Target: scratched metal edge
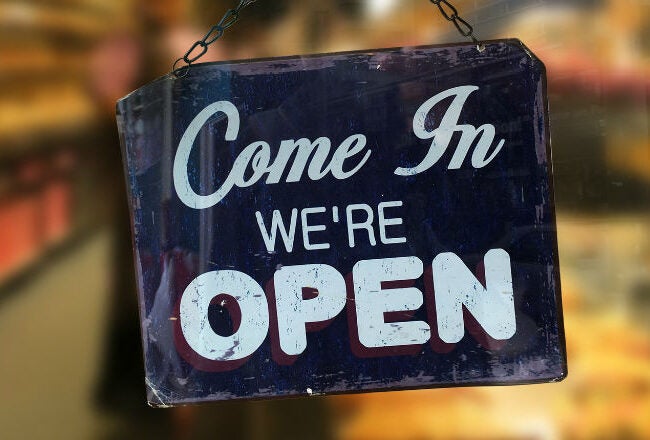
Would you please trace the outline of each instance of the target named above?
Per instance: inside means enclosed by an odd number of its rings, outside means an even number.
[[[229,402],[266,401],[273,400],[284,400],[302,398],[324,398],[332,396],[336,396],[352,394],[363,394],[385,392],[390,392],[411,391],[456,388],[479,387],[506,387],[526,385],[545,384],[552,384],[561,382],[567,377],[565,376],[554,378],[545,378],[504,382],[493,382],[490,380],[478,380],[460,383],[438,384],[433,384],[413,386],[390,386],[368,389],[325,392],[294,392],[278,395],[279,394],[272,395],[260,394],[249,396],[239,396],[231,394],[220,399],[213,395],[195,399],[190,398],[186,399],[171,399],[167,401],[160,399],[157,401],[147,400],[147,404],[153,408],[170,408],[182,406],[192,406],[210,404],[226,404]],[[147,384],[149,390],[149,384]]]
[[[126,187],[126,193],[128,204],[131,242],[133,259],[130,264],[134,265],[135,276],[134,285],[137,297],[139,326],[140,328],[140,335],[141,353],[142,365],[146,366],[145,334],[146,336],[144,294],[140,287],[144,285],[142,277],[142,271],[139,262],[136,240],[135,207],[133,193],[129,188],[135,189],[137,187],[135,178],[131,179],[129,178],[135,174],[130,172],[130,163],[127,144],[123,127],[123,120],[124,116],[119,103],[116,106],[116,117],[122,162]],[[148,379],[146,369],[143,383],[146,388],[147,403],[151,406]]]
[[[361,49],[348,51],[334,52],[325,52],[313,54],[294,55],[231,60],[192,64],[190,70],[190,72],[207,67],[223,65],[232,65],[249,64],[261,62],[270,62],[274,61],[283,62],[332,56],[349,55],[370,55],[402,49],[416,50],[423,49],[451,48],[458,47],[476,46],[476,44],[471,42],[460,42],[454,43],[428,45],[408,46],[398,46],[375,49]],[[174,76],[169,72],[146,84],[134,90],[116,101],[118,105],[132,96],[149,88],[159,82],[169,79],[176,81],[182,81],[190,76],[179,78]],[[513,38],[506,38],[504,39],[483,40],[480,42],[484,45],[504,43],[521,48],[532,58],[541,64],[541,62],[520,40]]]
[[[560,382],[567,378],[568,374],[568,366],[562,295],[559,256],[559,249],[557,231],[557,216],[556,211],[552,145],[550,130],[547,71],[544,62],[539,58],[519,39],[514,39],[509,42],[517,45],[524,50],[533,61],[535,66],[540,70],[540,74],[542,85],[542,97],[547,97],[543,102],[544,132],[544,141],[546,145],[548,181],[549,185],[549,199],[552,217],[556,227],[554,242],[555,253],[554,258],[554,282],[556,287],[555,292],[556,308],[557,312],[558,336],[559,347],[561,352],[562,364],[562,369],[561,374],[554,379],[553,382]]]

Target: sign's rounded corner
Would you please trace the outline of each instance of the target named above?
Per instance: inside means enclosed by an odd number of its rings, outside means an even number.
[[[145,84],[133,90],[127,94],[116,100],[116,107],[118,107],[131,99],[135,95],[141,95],[144,91],[149,89],[164,81],[170,80],[181,79],[176,77],[171,73],[167,73],[152,81]]]
[[[523,52],[531,61],[531,66],[537,69],[540,73],[545,74],[546,72],[546,67],[544,63],[524,42],[518,38],[512,38],[507,40],[508,44]]]
[[[560,372],[552,381],[554,383],[558,383],[562,382],[566,380],[568,376],[568,368],[566,364],[565,364]]]
[[[176,405],[162,403],[158,401],[154,400],[147,399],[147,406],[154,409],[163,409],[172,408]]]

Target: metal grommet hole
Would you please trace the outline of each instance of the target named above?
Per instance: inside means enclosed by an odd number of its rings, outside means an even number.
[[[177,68],[177,64],[181,61],[183,61],[183,57],[177,59],[174,63],[172,67],[172,71],[171,72],[174,77],[179,78],[184,78],[189,73],[190,65],[188,64],[185,65]]]

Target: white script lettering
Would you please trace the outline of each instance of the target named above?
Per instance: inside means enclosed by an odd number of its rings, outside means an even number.
[[[174,186],[181,201],[190,208],[203,209],[213,206],[221,201],[233,187],[248,187],[256,183],[266,174],[266,184],[277,184],[288,167],[286,182],[300,182],[306,168],[309,180],[320,180],[328,174],[339,180],[347,179],[360,170],[370,157],[372,150],[367,150],[361,159],[353,164],[348,164],[354,156],[363,152],[366,146],[366,137],[361,134],[354,134],[344,139],[336,149],[328,163],[331,141],[328,137],[320,137],[313,141],[305,138],[284,140],[280,144],[278,154],[272,163],[271,158],[271,147],[266,141],[252,142],[242,150],[236,159],[228,176],[216,191],[208,195],[200,195],[195,192],[190,183],[187,168],[191,151],[199,132],[210,117],[221,111],[227,116],[227,129],[224,137],[226,141],[235,141],[239,132],[240,120],[238,109],[230,101],[219,101],[204,108],[191,122],[182,137],[176,153],[173,168]],[[249,177],[245,177],[249,168],[253,172]],[[289,163],[293,155],[293,162],[289,168]]]
[[[437,163],[447,149],[455,132],[461,132],[461,137],[447,169],[460,169],[474,141],[480,135],[471,158],[473,168],[482,168],[492,161],[501,150],[505,142],[502,138],[488,157],[488,153],[493,143],[496,131],[493,124],[484,124],[477,128],[469,124],[458,124],[461,112],[470,94],[479,89],[477,86],[467,85],[449,89],[434,96],[423,103],[416,112],[413,121],[413,131],[418,138],[425,140],[431,139],[431,145],[425,157],[418,165],[408,168],[399,167],[393,173],[400,176],[409,176],[418,174],[427,170]],[[440,101],[453,96],[453,100],[442,118],[438,127],[432,130],[427,130],[425,122],[429,113]]]

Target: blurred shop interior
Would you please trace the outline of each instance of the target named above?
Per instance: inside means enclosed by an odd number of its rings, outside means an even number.
[[[146,407],[127,208],[114,114],[115,100],[170,70],[172,64],[237,0],[0,0],[0,319],[0,424],[3,438],[146,438],[357,439],[650,438],[650,2],[646,0],[457,0],[453,2],[481,39],[519,38],[547,65],[564,312],[570,376],[560,384],[488,388],[444,389],[246,403],[228,403],[157,411]],[[210,61],[454,42],[463,40],[428,0],[257,0],[202,60]]]

